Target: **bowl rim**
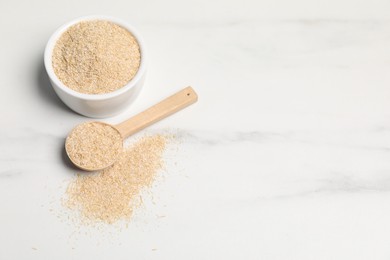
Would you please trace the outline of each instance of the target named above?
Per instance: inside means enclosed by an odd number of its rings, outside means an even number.
[[[44,63],[48,76],[55,85],[57,87],[68,94],[77,98],[85,100],[104,100],[113,98],[121,95],[134,87],[144,74],[146,69],[146,55],[144,41],[136,29],[131,25],[121,19],[105,15],[89,15],[76,18],[60,26],[50,37],[46,45],[44,53]],[[54,71],[52,64],[52,53],[56,43],[62,34],[71,26],[80,22],[86,21],[90,21],[92,20],[102,20],[112,22],[122,27],[130,32],[134,37],[138,43],[140,50],[140,65],[134,77],[124,86],[112,92],[100,94],[87,94],[78,92],[66,86],[57,76]]]

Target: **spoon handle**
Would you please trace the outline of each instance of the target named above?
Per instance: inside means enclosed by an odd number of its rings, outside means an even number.
[[[187,87],[180,91],[167,98],[153,106],[140,113],[125,121],[115,126],[115,127],[121,134],[124,139],[137,132],[153,124],[158,121],[167,117],[192,104],[196,102],[198,98],[197,94],[191,87]]]

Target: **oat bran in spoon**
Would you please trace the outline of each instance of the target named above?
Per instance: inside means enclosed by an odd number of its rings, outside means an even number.
[[[175,113],[196,102],[198,98],[197,94],[191,87],[187,87],[132,117],[117,125],[112,125],[100,122],[87,122],[76,127],[69,135],[66,140],[65,149],[68,156],[74,165],[84,170],[91,171],[102,170],[114,164],[123,148],[123,142],[126,138],[139,131]]]

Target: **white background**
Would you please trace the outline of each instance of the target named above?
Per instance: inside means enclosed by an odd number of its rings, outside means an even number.
[[[209,1],[134,1],[130,0],[92,1],[68,0],[0,1],[0,259],[300,259],[390,259],[390,223],[390,2],[385,0],[362,1],[343,0]],[[104,121],[117,123],[182,88],[191,84],[199,94],[198,103],[150,128],[149,132],[176,132],[180,141],[166,156],[167,168],[153,190],[154,204],[150,202],[138,211],[128,228],[106,227],[100,230],[78,226],[67,218],[68,212],[60,205],[67,183],[74,178],[75,170],[63,159],[63,139],[74,126],[88,119],[72,112],[63,105],[51,88],[43,67],[43,53],[46,42],[57,27],[74,18],[91,14],[104,14],[118,17],[136,26],[145,39],[149,52],[149,68],[145,87],[136,102],[124,114]]]

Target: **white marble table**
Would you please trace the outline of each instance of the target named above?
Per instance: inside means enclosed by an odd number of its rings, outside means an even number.
[[[0,119],[0,259],[240,259],[390,259],[390,116],[390,2],[385,0],[361,1],[344,0],[208,1],[117,1],[57,1],[40,0],[36,1],[0,1]],[[61,103],[50,87],[44,70],[42,57],[45,43],[56,27],[75,17],[95,13],[116,16],[135,24],[144,37],[149,49],[150,66],[145,87],[137,102],[121,115],[105,121],[115,123],[138,112],[184,86],[191,85],[198,91],[200,99],[197,104],[151,127],[149,131],[176,131],[182,139],[175,156],[166,159],[169,166],[164,178],[153,190],[157,201],[140,210],[127,229],[120,231],[108,228],[103,230],[78,229],[62,217],[61,199],[67,184],[73,177],[73,170],[64,162],[62,153],[64,137],[73,126],[88,119],[72,112]]]

